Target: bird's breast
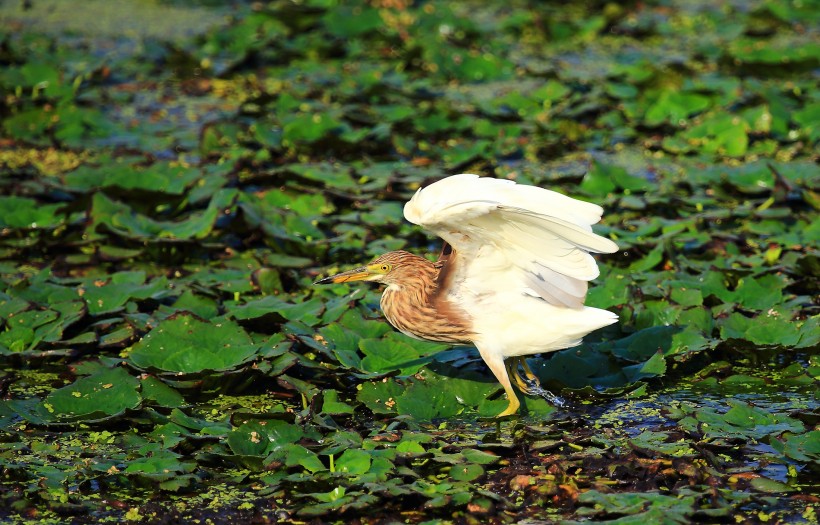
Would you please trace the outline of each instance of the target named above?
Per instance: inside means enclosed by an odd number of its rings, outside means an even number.
[[[422,293],[411,289],[388,287],[381,296],[381,306],[386,318],[396,329],[409,336],[424,340],[454,344],[470,344],[474,337],[471,320],[465,313],[444,298],[428,298]]]

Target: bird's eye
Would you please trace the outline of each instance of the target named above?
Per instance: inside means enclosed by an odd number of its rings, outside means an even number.
[[[381,264],[380,270],[384,272],[388,272],[390,269],[391,268],[390,265],[384,264],[382,266]]]

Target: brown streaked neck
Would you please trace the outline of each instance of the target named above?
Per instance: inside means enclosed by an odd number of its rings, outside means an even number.
[[[381,299],[381,307],[388,321],[396,328],[407,335],[420,339],[453,344],[469,344],[473,336],[470,320],[466,314],[447,299],[446,287],[450,284],[445,280],[448,273],[447,261],[430,262],[426,259],[408,253],[400,279],[390,284],[384,292]]]

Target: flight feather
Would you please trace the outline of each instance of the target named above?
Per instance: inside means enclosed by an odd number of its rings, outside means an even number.
[[[539,297],[552,304],[581,309],[587,290],[587,282],[599,276],[599,268],[590,253],[611,253],[617,251],[617,244],[592,232],[591,225],[601,220],[602,208],[594,204],[576,200],[556,192],[503,179],[483,178],[467,173],[446,178],[418,191],[404,207],[404,216],[410,221],[438,235],[452,246],[461,261],[484,261],[480,266],[467,264],[462,266],[460,275],[454,277],[454,286],[466,283],[474,284],[480,280],[502,279],[523,294]]]

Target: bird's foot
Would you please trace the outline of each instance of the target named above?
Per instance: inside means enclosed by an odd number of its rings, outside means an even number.
[[[517,385],[521,391],[528,395],[534,396],[541,395],[545,391],[542,387],[539,380],[536,378],[530,379],[526,379],[519,377],[519,381],[517,381]]]
[[[541,396],[548,402],[555,406],[560,408],[565,406],[566,402],[560,397],[547,390],[543,389],[539,384],[536,394]]]
[[[521,391],[527,395],[540,396],[555,406],[562,407],[566,404],[563,399],[547,390],[542,387],[539,379],[534,373],[528,365],[525,358],[521,356],[517,356],[509,359],[506,363],[507,370],[509,375]],[[523,369],[524,375],[520,374]]]
[[[496,418],[502,418],[513,415],[517,413],[520,406],[520,402],[517,397],[513,391],[508,391],[507,393],[509,401],[508,407],[503,411],[496,416]]]

